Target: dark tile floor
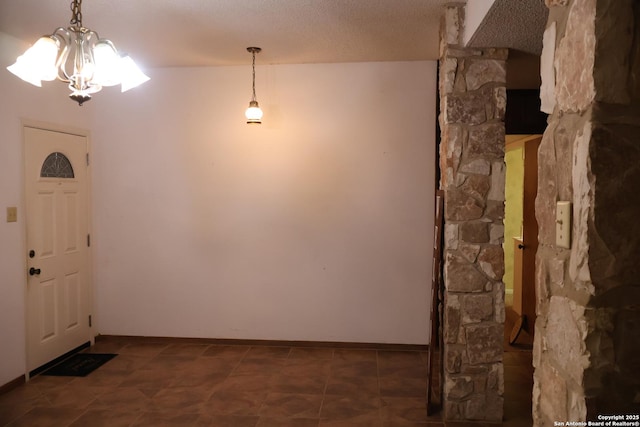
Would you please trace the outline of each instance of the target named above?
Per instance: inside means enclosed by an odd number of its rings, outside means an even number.
[[[85,378],[37,376],[26,384],[0,396],[0,426],[107,427],[130,426],[327,427],[360,426],[366,427],[445,426],[439,414],[426,416],[426,352],[366,350],[337,348],[278,347],[240,345],[214,345],[174,342],[151,342],[132,339],[109,339],[98,343],[87,351],[119,353],[119,355]],[[531,351],[507,351],[505,355],[505,426],[531,427]],[[482,425],[465,423],[446,423],[447,426]]]

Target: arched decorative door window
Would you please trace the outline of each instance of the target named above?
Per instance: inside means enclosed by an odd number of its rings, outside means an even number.
[[[74,172],[70,161],[65,155],[59,152],[54,152],[47,157],[43,163],[40,174],[41,177],[50,178],[74,178]]]

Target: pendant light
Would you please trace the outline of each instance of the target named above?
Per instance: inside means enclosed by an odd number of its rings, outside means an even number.
[[[80,105],[91,99],[91,94],[99,91],[105,86],[121,85],[121,91],[124,92],[145,82],[150,79],[137,66],[129,56],[118,52],[111,41],[99,38],[97,33],[82,26],[81,0],[72,0],[71,5],[72,16],[69,27],[56,29],[52,35],[42,37],[10,66],[6,69],[23,80],[41,88],[41,81],[51,81],[57,79],[67,83],[71,92],[70,97]]]
[[[261,47],[248,47],[247,50],[248,52],[252,53],[252,98],[249,104],[249,106],[245,112],[246,119],[248,124],[261,124],[261,121],[263,114],[256,99],[255,82],[255,54],[261,52]]]

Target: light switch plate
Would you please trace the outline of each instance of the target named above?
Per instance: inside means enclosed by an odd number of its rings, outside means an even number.
[[[558,201],[556,208],[556,246],[569,249],[571,246],[571,202],[567,201]]]
[[[6,222],[17,222],[17,207],[7,207],[6,212]]]

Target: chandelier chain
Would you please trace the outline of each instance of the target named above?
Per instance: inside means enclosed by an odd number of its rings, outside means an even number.
[[[73,0],[70,5],[70,6],[72,13],[72,17],[69,23],[73,26],[82,27],[82,19],[81,4],[81,0]]]

